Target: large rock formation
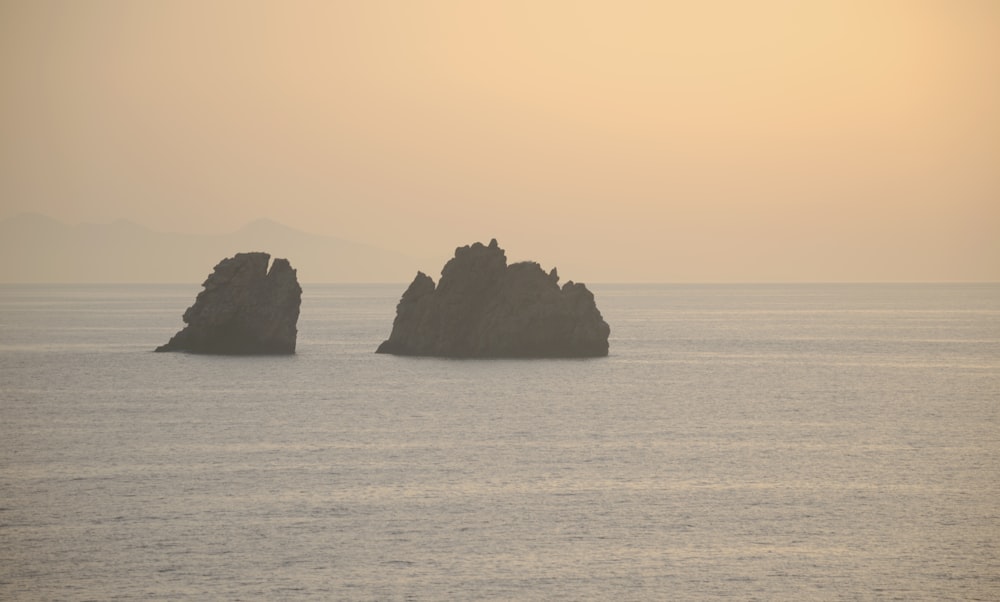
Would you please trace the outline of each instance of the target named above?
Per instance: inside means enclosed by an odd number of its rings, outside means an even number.
[[[568,282],[560,288],[556,268],[547,274],[535,262],[524,262],[507,265],[505,253],[493,239],[488,246],[478,243],[456,249],[455,256],[444,267],[437,288],[431,278],[420,271],[401,297],[389,339],[378,346],[377,353],[408,355],[456,357],[582,357],[607,355],[610,329],[596,306],[593,294],[582,284]]]
[[[182,351],[211,354],[293,354],[295,350],[301,294],[295,271],[286,259],[276,258],[268,272],[269,254],[261,252],[237,254],[218,263],[203,285],[204,289],[183,315],[183,321],[188,325],[155,351]]]

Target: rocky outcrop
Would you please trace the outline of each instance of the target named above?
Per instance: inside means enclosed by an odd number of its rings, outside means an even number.
[[[523,262],[507,265],[506,254],[493,239],[488,246],[478,243],[456,249],[455,256],[444,266],[439,283],[436,287],[432,279],[420,271],[402,295],[389,339],[378,346],[377,353],[405,355],[455,357],[586,357],[607,355],[610,329],[596,306],[593,294],[582,284],[568,282],[560,288],[556,269],[546,274],[536,262]]]
[[[268,271],[270,255],[262,252],[237,254],[218,263],[205,282],[193,305],[186,310],[182,320],[188,325],[155,351],[186,351],[195,353],[241,355],[248,354],[295,354],[297,328],[302,292],[294,270],[286,259],[275,259]]]

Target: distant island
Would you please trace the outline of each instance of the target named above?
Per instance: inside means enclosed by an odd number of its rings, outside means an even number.
[[[401,297],[390,336],[377,349],[377,353],[402,355],[482,358],[491,357],[595,357],[608,355],[610,327],[603,319],[592,294],[584,285],[569,281],[560,288],[556,268],[547,273],[536,262],[521,262],[508,265],[505,252],[493,238],[487,246],[479,242],[456,249],[455,255],[442,269],[440,282],[437,286],[429,276],[420,271]]]
[[[237,250],[267,249],[273,256],[293,258],[300,282],[319,283],[401,283],[412,279],[412,267],[420,257],[352,240],[305,232],[268,219],[254,220],[231,232],[208,234],[165,232],[124,220],[107,223],[88,223],[70,224],[38,214],[20,214],[0,220],[0,283],[194,283],[203,280],[207,267]]]
[[[203,284],[204,290],[198,294],[194,304],[182,316],[187,326],[172,337],[169,342],[159,347],[154,351],[185,351],[195,353],[237,355],[262,354],[294,354],[295,350],[302,289],[297,280],[296,272],[286,259],[275,259],[269,270],[270,254],[261,252],[236,254],[219,262]]]

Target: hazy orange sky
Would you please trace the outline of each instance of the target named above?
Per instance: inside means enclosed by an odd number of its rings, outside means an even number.
[[[446,258],[456,246],[497,236],[512,260],[532,258],[576,281],[1000,281],[1000,3],[991,0],[778,2],[379,2],[0,1],[0,219],[31,210],[72,223],[128,219],[161,231],[226,232],[264,216],[303,230]],[[441,265],[413,266],[435,274]]]

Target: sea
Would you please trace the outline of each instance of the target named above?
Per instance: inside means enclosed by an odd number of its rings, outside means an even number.
[[[0,285],[0,599],[5,600],[922,600],[1000,600],[1000,284],[589,285],[611,330],[609,357],[588,359],[470,360],[399,357],[373,353],[389,334],[403,285],[305,285],[295,356],[221,357],[152,351],[183,326],[181,316],[201,288],[193,285]]]

